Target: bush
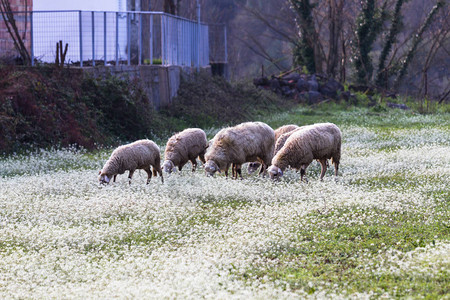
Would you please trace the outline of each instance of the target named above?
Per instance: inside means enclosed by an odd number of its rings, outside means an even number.
[[[159,133],[160,123],[157,116],[144,92],[139,87],[137,82],[110,77],[103,80],[85,76],[80,70],[60,69],[50,67],[28,68],[12,67],[0,67],[0,137],[0,151],[7,153],[23,150],[27,148],[45,148],[53,146],[62,147],[74,144],[90,149],[103,144],[112,144],[120,140],[133,140],[145,137],[151,137]]]
[[[204,128],[229,124],[233,124],[246,121],[255,120],[263,114],[268,113],[274,110],[279,111],[293,105],[294,101],[290,100],[282,99],[274,94],[267,91],[256,89],[250,82],[244,82],[230,83],[223,78],[218,76],[212,76],[202,73],[194,75],[192,79],[182,81],[178,95],[174,100],[172,106],[161,112],[167,116],[179,120],[179,126],[192,126]]]

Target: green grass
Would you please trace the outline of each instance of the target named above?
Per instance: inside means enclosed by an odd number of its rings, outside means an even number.
[[[404,111],[396,109],[391,109],[380,112],[375,112],[370,108],[350,106],[343,104],[329,103],[325,103],[315,107],[300,106],[287,112],[277,114],[269,118],[265,121],[274,128],[287,124],[293,124],[302,125],[323,122],[332,122],[338,125],[347,125],[362,126],[371,129],[375,129],[385,133],[395,130],[402,129],[419,129],[429,127],[441,127],[450,128],[450,114],[445,112],[432,114],[420,114],[414,111]]]
[[[379,297],[385,292],[390,292],[391,296],[400,297],[411,295],[429,297],[433,298],[449,295],[450,279],[447,274],[449,265],[443,266],[447,269],[434,276],[425,274],[415,275],[407,273],[400,275],[386,273],[380,274],[363,271],[368,258],[372,258],[385,253],[386,249],[407,252],[430,244],[434,244],[436,240],[450,240],[450,224],[448,224],[450,206],[447,202],[443,208],[446,212],[438,216],[431,222],[423,222],[428,218],[418,213],[406,213],[354,208],[332,210],[325,214],[314,213],[299,221],[299,226],[295,232],[296,238],[283,245],[276,244],[264,251],[261,255],[266,261],[276,261],[275,265],[267,268],[263,264],[257,265],[240,275],[246,278],[268,276],[271,281],[280,281],[294,289],[303,289],[313,292],[317,289],[335,286],[349,294],[371,290]],[[328,222],[340,216],[345,216],[349,219],[361,219],[361,224],[346,225]],[[313,229],[304,230],[302,225],[313,220],[316,225]],[[367,218],[367,215],[375,216]]]

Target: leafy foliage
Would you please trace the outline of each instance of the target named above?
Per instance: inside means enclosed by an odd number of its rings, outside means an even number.
[[[313,39],[315,30],[314,27],[314,21],[312,16],[312,12],[314,5],[308,0],[291,0],[292,8],[296,13],[298,17],[296,22],[301,32],[301,37],[298,42],[294,45],[293,54],[293,58],[294,66],[306,66],[307,70],[311,73],[315,73],[316,69],[315,62],[314,43]]]
[[[111,144],[118,139],[129,140],[152,136],[160,130],[160,122],[155,119],[156,115],[146,96],[137,83],[127,79],[122,80],[114,77],[110,77],[103,80],[84,76],[81,71],[66,69],[62,70],[50,67],[30,68],[1,67],[0,72],[0,125],[0,135],[5,138],[0,139],[0,151],[7,152],[23,150],[27,148],[58,146],[66,146],[74,144],[90,149],[102,144]]]
[[[382,28],[382,24],[386,17],[386,6],[387,2],[385,2],[381,10],[377,9],[375,0],[363,1],[363,9],[357,21],[357,27],[356,32],[357,38],[356,43],[354,48],[355,52],[355,63],[357,82],[366,84],[370,82],[373,71],[373,66],[370,54],[375,41]]]
[[[166,109],[162,113],[181,122],[180,126],[192,126],[205,128],[222,125],[252,120],[259,117],[263,113],[267,113],[274,110],[277,111],[290,106],[294,102],[278,98],[275,94],[256,89],[249,83],[242,82],[232,83],[227,82],[224,78],[200,73],[195,75],[191,80],[186,80],[181,83],[180,89],[177,97],[174,101],[173,105]]]

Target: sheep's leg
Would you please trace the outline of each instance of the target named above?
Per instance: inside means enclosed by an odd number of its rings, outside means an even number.
[[[233,162],[232,167],[232,177],[233,179],[237,179],[238,175],[239,175],[242,180],[243,178],[241,172],[241,166],[243,165],[239,164],[234,164]]]
[[[259,171],[258,176],[260,176],[263,172],[263,177],[265,177],[265,172],[264,174],[265,170],[264,165],[266,164],[262,163]]]
[[[226,178],[228,178],[228,170],[230,166],[230,164],[227,164],[226,166],[225,173],[224,171]],[[233,171],[233,165],[232,167],[232,173]]]
[[[152,176],[152,172],[150,168],[151,167],[148,167],[144,169],[146,172],[148,176],[147,181],[147,183],[148,185],[150,181]]]
[[[117,174],[113,176],[113,182],[117,182],[116,181]]]
[[[164,180],[162,170],[160,165],[160,161],[158,161],[152,166],[153,168],[153,173],[155,177],[157,176],[155,170],[156,170],[159,175],[160,175],[162,183],[164,183]]]
[[[181,174],[182,169],[184,165],[185,164],[180,164],[178,167],[180,174]]]
[[[326,172],[327,168],[327,159],[320,159],[319,161],[321,165],[321,169],[320,180],[323,180],[323,178]]]
[[[192,164],[192,172],[194,172],[195,171],[197,166],[197,162],[195,158],[190,160]]]
[[[129,173],[129,177],[128,175],[129,180],[129,184],[131,184],[131,180],[135,170],[130,170]]]
[[[162,172],[161,168],[159,168],[158,172],[161,178],[162,183],[164,183],[163,173]]]
[[[339,162],[334,162],[335,168],[335,176],[337,177],[338,176]]]
[[[156,169],[161,178],[162,183],[164,183],[164,180],[162,170],[159,163],[157,165],[152,168]]]
[[[157,169],[154,167],[152,167],[152,172],[154,177],[158,177],[157,176],[158,172],[157,174]]]
[[[241,180],[243,179],[242,172],[242,165],[238,165],[236,168],[236,174],[237,172],[236,177],[237,180],[237,176],[238,174]]]
[[[260,171],[258,175],[262,174],[261,173],[263,174],[263,177],[264,179],[267,173],[267,165],[266,163],[262,163],[261,166]]]
[[[205,156],[204,158],[205,152],[201,153],[200,152],[199,157],[200,161],[204,164],[206,163]]]
[[[301,178],[301,183],[303,180],[304,175],[305,177],[305,182],[309,182],[308,181],[305,175],[306,175],[306,171],[307,165],[302,165],[300,170]]]

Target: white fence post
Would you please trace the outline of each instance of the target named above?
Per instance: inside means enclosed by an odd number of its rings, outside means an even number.
[[[92,43],[92,66],[95,66],[95,20],[94,11],[92,11],[91,14],[91,21]]]
[[[107,63],[107,20],[107,15],[106,10],[103,15],[104,17],[104,33],[103,31],[104,39],[104,64],[106,67]]]
[[[82,25],[82,11],[79,11],[79,41],[80,59],[80,67],[83,67],[83,42]]]

